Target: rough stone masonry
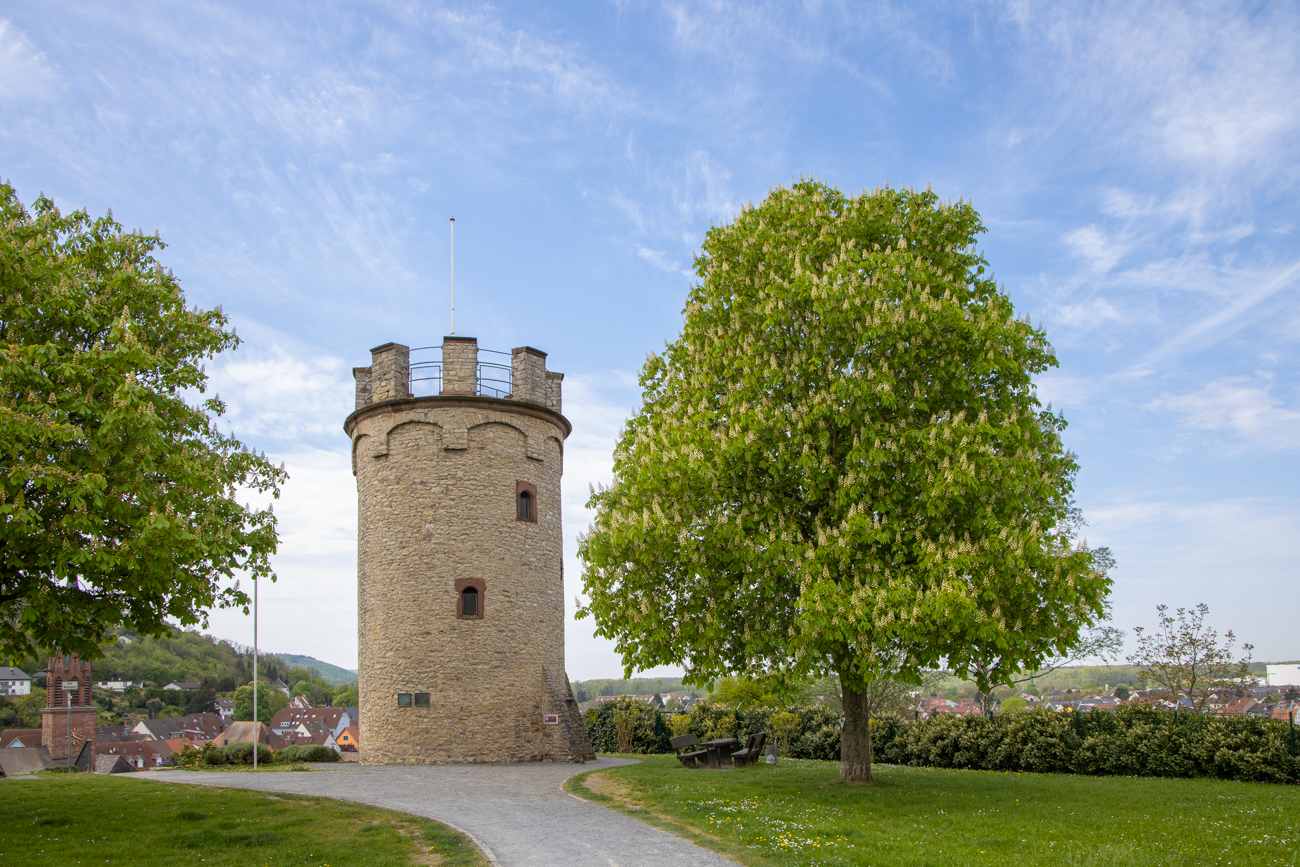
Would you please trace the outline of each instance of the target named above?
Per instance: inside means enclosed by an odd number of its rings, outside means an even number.
[[[412,365],[408,347],[390,343],[372,350],[372,365],[355,369],[356,409],[346,420],[358,490],[359,709],[361,762],[369,764],[468,762],[582,761],[595,758],[565,673],[561,501],[562,445],[572,426],[561,414],[561,374],[545,371],[545,354],[526,346],[512,351],[510,369],[482,375],[475,338],[445,337],[440,362]],[[413,396],[412,382],[434,392],[428,396]]]

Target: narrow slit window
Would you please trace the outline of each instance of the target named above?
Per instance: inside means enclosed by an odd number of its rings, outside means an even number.
[[[479,593],[476,587],[467,587],[462,591],[461,598],[461,613],[462,617],[475,618],[479,617]]]
[[[517,481],[517,521],[534,523],[538,522],[537,490],[535,485],[521,481]]]
[[[428,707],[430,704],[430,694],[426,693],[414,693],[414,705],[418,707]]]
[[[397,696],[397,703],[399,707],[407,707],[411,706],[412,696],[410,693],[399,693]]]

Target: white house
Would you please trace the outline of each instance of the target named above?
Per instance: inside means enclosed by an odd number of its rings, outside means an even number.
[[[1300,664],[1268,664],[1266,671],[1266,681],[1269,686],[1300,686]]]
[[[17,667],[0,667],[0,695],[18,696],[31,694],[31,677]]]

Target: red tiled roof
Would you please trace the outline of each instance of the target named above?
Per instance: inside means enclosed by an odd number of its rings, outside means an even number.
[[[33,729],[8,729],[0,733],[0,748],[9,748],[16,739],[23,747],[35,747],[40,746],[41,734],[41,728]]]

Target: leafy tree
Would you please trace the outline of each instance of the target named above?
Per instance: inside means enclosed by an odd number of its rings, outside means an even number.
[[[1289,702],[1300,701],[1300,689],[1298,689],[1294,686],[1289,686],[1283,695],[1284,699]]]
[[[1013,696],[1002,700],[1000,707],[1000,713],[1007,714],[1032,709],[1031,703],[1021,698]]]
[[[330,706],[333,696],[334,688],[318,677],[314,679],[302,679],[293,683],[291,691],[291,697],[305,696],[313,707],[323,707]]]
[[[259,683],[257,694],[257,720],[269,725],[276,712],[288,706],[288,699],[281,690],[272,687],[268,684]],[[254,700],[252,684],[237,688],[233,697],[233,711],[235,721],[252,721]]]
[[[783,684],[743,676],[741,677],[724,677],[718,682],[712,695],[714,699],[736,708],[764,706],[773,706],[785,704],[790,695],[790,690],[782,688]]]
[[[733,673],[798,678],[834,673],[840,677],[845,720],[841,748],[841,780],[870,782],[871,747],[865,684],[881,679],[916,682],[945,658],[958,675],[971,670],[970,648],[996,648],[1006,670],[1030,669],[1074,644],[1083,621],[1032,616],[1045,606],[1100,618],[1110,583],[1097,553],[1074,544],[1069,523],[1076,461],[1060,444],[1064,420],[1039,404],[1031,378],[1057,363],[1044,334],[1015,315],[973,245],[983,227],[969,203],[941,203],[933,193],[887,189],[850,197],[818,181],[781,188],[705,237],[679,338],[642,368],[643,407],[628,423],[615,450],[613,486],[592,492],[595,523],[579,544],[588,601],[578,616],[595,616],[598,634],[615,640],[628,672],[670,663],[687,667],[687,683],[705,683]]]
[[[1014,655],[1009,656],[1000,652],[995,641],[969,651],[970,672],[975,678],[983,715],[989,715],[993,686],[997,684],[1016,686],[1047,675],[1078,660],[1094,658],[1109,660],[1117,658],[1122,651],[1124,632],[1108,624],[1098,624],[1081,635],[1060,653],[1049,652],[1032,672],[1020,670]],[[1036,611],[1031,602],[1025,615],[1026,619],[1038,620],[1040,629],[1050,634],[1050,624],[1062,618],[1090,624],[1094,618],[1088,609],[1075,612],[1064,611],[1051,600],[1044,600]],[[1103,548],[1094,551],[1099,568],[1106,569],[1113,563],[1110,552]]]
[[[1128,687],[1124,684],[1119,684],[1114,691],[1115,697],[1121,701],[1126,700],[1130,697],[1131,693]]]
[[[204,360],[239,343],[223,311],[188,308],[176,278],[153,257],[163,245],[159,238],[125,230],[109,216],[93,220],[83,211],[64,216],[43,196],[28,213],[9,184],[0,182],[0,656],[16,660],[48,646],[94,658],[122,623],[144,635],[171,635],[169,623],[204,624],[210,607],[246,607],[248,599],[235,580],[236,573],[273,578],[269,560],[277,541],[273,512],[240,505],[237,490],[277,495],[286,474],[217,429],[213,420],[225,410],[218,398],[191,401],[205,390]]]
[[[19,728],[40,728],[42,724],[41,720],[40,709],[44,707],[46,697],[43,690],[23,696],[0,696],[0,731]]]
[[[1175,700],[1186,697],[1197,711],[1203,711],[1212,696],[1240,695],[1255,684],[1255,677],[1250,671],[1250,655],[1253,645],[1243,642],[1244,657],[1234,660],[1236,640],[1233,631],[1228,631],[1220,643],[1217,631],[1204,623],[1210,609],[1203,602],[1192,609],[1178,608],[1172,617],[1166,605],[1157,606],[1159,626],[1149,635],[1144,628],[1136,628],[1137,646],[1129,661],[1141,668],[1140,675],[1150,686],[1167,690]]]
[[[331,706],[336,707],[355,707],[359,705],[358,685],[356,681],[341,685],[334,690],[331,699]]]
[[[194,694],[187,705],[186,714],[207,713],[216,712],[216,693],[208,679],[204,677],[199,688]]]
[[[148,713],[150,719],[157,719],[165,704],[159,698],[150,698],[145,703],[145,707]]]

